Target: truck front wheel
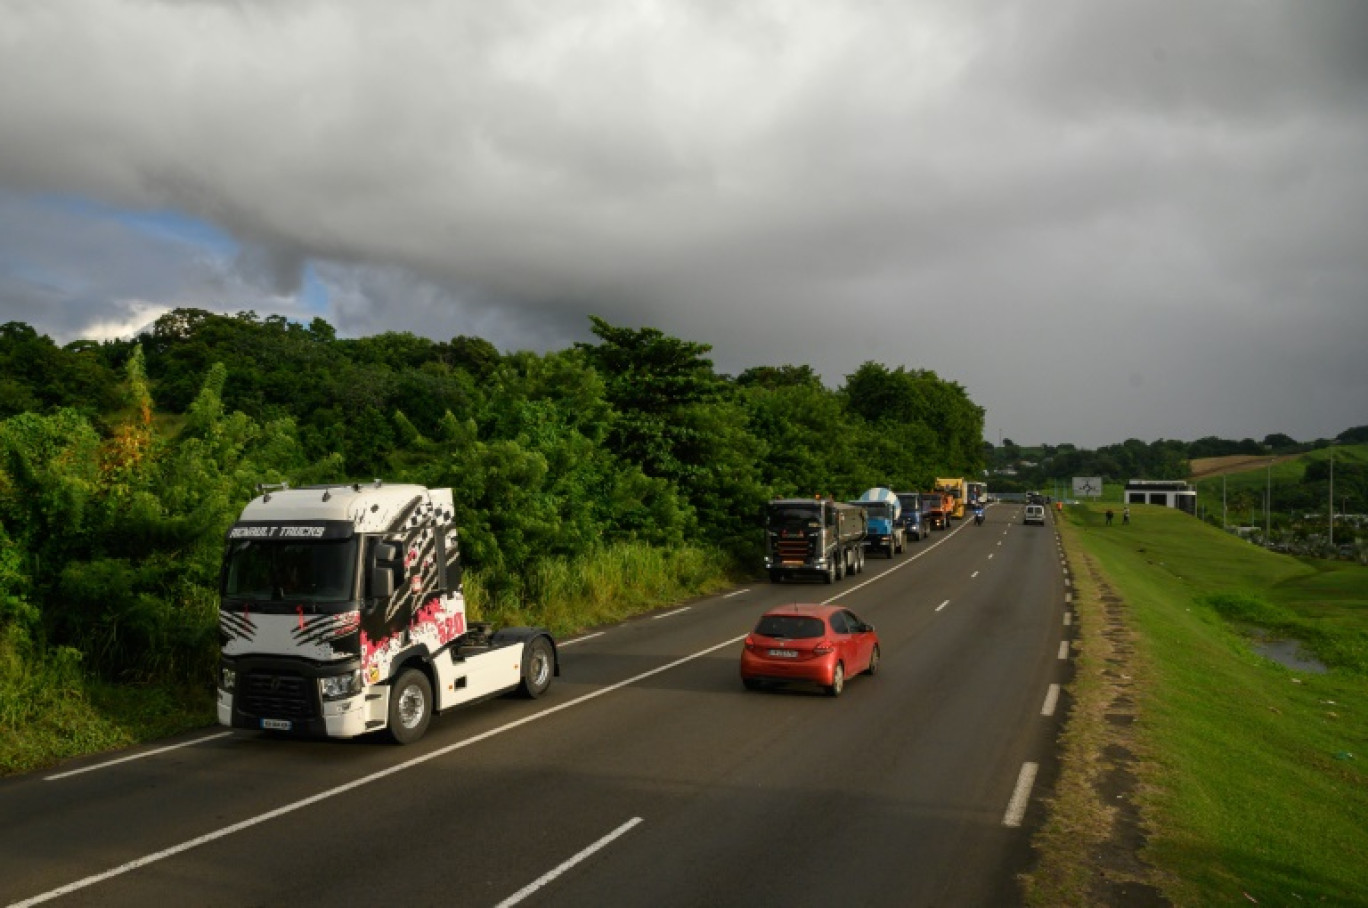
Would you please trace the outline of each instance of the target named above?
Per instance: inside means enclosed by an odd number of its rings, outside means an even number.
[[[536,637],[527,643],[524,650],[522,664],[522,678],[518,692],[527,699],[535,699],[545,692],[551,683],[555,661],[551,645],[544,637]]]
[[[433,699],[431,685],[426,676],[419,670],[410,668],[403,670],[392,686],[388,712],[388,732],[394,742],[401,745],[413,743],[423,736],[431,720]]]

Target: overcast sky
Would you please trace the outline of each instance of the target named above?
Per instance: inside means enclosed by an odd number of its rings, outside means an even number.
[[[865,360],[938,372],[986,409],[986,438],[1095,447],[1134,438],[1330,437],[1368,421],[1368,9],[1363,0],[1051,0],[1047,3],[883,0],[853,2],[424,0],[0,0],[0,321],[25,321],[58,342],[125,335],[175,306],[326,319],[345,337],[402,329],[440,340],[473,334],[507,350],[548,351],[588,338],[588,314],[709,344],[720,372],[787,363],[812,365],[835,388]]]

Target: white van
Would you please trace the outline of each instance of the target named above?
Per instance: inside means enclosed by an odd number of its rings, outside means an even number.
[[[1045,526],[1045,509],[1043,505],[1035,504],[1030,504],[1025,507],[1023,523],[1028,525],[1033,523]]]

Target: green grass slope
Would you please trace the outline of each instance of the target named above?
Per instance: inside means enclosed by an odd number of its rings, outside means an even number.
[[[1131,526],[1104,525],[1105,505],[1077,505],[1063,511],[1061,531],[1070,557],[1094,564],[1110,590],[1123,599],[1136,637],[1136,656],[1124,670],[1135,674],[1140,785],[1135,794],[1149,836],[1143,857],[1159,871],[1164,894],[1176,904],[1368,905],[1368,576],[1367,568],[1343,562],[1313,562],[1267,552],[1173,510],[1133,505]],[[1325,673],[1294,672],[1256,653],[1249,637],[1254,630],[1300,640],[1330,667]],[[1081,595],[1078,609],[1101,608]],[[1085,668],[1080,668],[1079,685],[1088,685]]]

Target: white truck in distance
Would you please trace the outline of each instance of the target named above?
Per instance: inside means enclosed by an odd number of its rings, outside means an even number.
[[[221,659],[217,700],[218,721],[225,726],[314,736],[349,737],[384,729],[400,745],[422,737],[433,715],[459,705],[516,690],[530,699],[542,695],[560,669],[552,635],[542,628],[469,625],[466,619],[451,490],[376,483],[268,489],[250,502],[228,532],[220,586]]]

